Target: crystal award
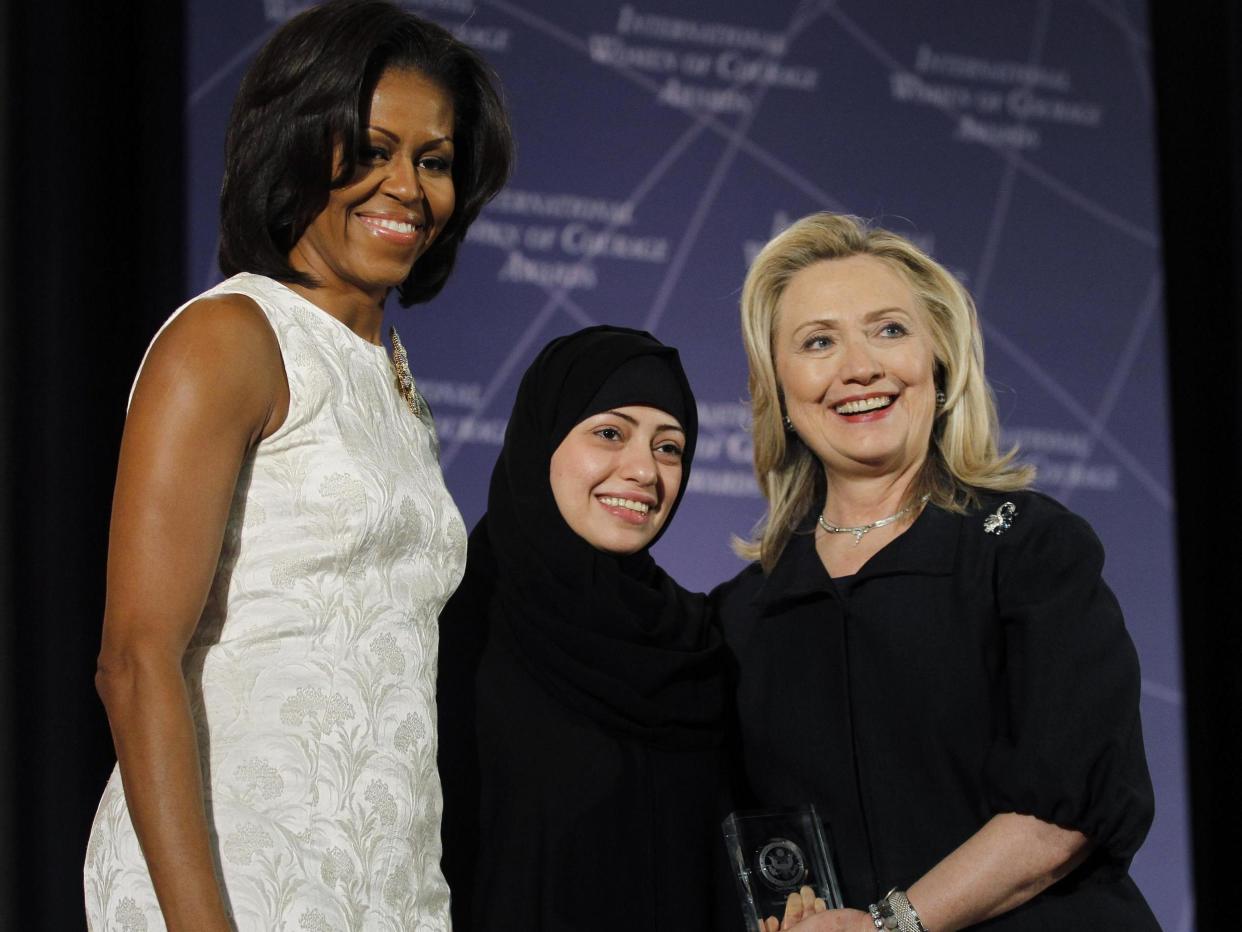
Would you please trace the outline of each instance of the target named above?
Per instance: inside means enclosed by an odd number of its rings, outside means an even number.
[[[731,869],[735,879],[744,919],[748,929],[761,931],[763,918],[770,916],[782,920],[788,895],[807,885],[832,909],[843,907],[839,887],[822,824],[813,804],[789,808],[738,811],[730,814],[721,824]]]

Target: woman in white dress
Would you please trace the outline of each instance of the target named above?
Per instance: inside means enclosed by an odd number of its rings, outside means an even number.
[[[492,73],[473,52],[441,29],[380,0],[335,0],[295,17],[271,38],[243,82],[230,122],[222,199],[221,268],[232,277],[179,310],[155,338],[135,384],[121,450],[110,540],[107,600],[97,682],[119,756],[93,825],[85,863],[86,910],[92,930],[448,930],[448,890],[439,868],[441,791],[437,774],[434,698],[438,611],[461,579],[465,532],[438,468],[434,428],[395,338],[391,362],[380,336],[384,299],[396,287],[403,305],[429,300],[442,288],[469,223],[508,176],[512,148],[508,124]]]

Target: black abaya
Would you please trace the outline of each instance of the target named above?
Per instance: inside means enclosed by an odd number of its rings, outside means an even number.
[[[440,763],[444,794],[444,870],[452,889],[454,928],[490,932],[549,932],[560,929],[627,930],[660,927],[711,930],[736,926],[731,891],[724,886],[719,821],[723,814],[721,724],[724,706],[721,639],[708,621],[703,597],[684,591],[644,551],[622,558],[596,550],[570,530],[556,508],[548,480],[549,458],[571,428],[592,413],[626,404],[647,404],[676,414],[687,431],[681,490],[686,486],[696,430],[694,401],[674,351],[638,331],[593,327],[545,347],[522,381],[490,487],[487,513],[471,535],[466,579],[441,616]],[[618,370],[648,374],[654,361],[667,369],[664,379],[613,379]]]

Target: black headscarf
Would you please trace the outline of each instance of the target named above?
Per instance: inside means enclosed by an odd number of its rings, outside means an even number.
[[[550,458],[571,428],[592,414],[625,404],[647,404],[677,416],[686,432],[680,489],[660,532],[668,528],[688,481],[697,432],[696,405],[676,352],[642,331],[599,325],[553,341],[545,347],[523,377],[489,489],[488,511],[470,536],[468,572],[463,584],[475,605],[487,604],[493,635],[507,640],[534,678],[561,701],[606,728],[658,746],[677,748],[704,747],[718,742],[722,710],[720,680],[723,657],[717,633],[707,622],[704,596],[686,592],[656,565],[646,549],[624,557],[597,550],[571,530],[558,510],[549,481]]]

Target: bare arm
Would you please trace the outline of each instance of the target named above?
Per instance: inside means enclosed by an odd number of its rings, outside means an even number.
[[[972,925],[1020,906],[1071,872],[1090,852],[1089,840],[1082,833],[1050,824],[1032,816],[1006,813],[993,816],[983,827],[906,891],[928,930],[947,932]]]
[[[135,391],[123,436],[110,533],[105,618],[95,684],[107,710],[130,814],[169,930],[230,930],[215,874],[203,802],[196,736],[181,666],[182,655],[200,617],[213,576],[240,466],[249,449],[283,421],[289,398],[277,342],[261,312],[248,298],[229,296],[197,302],[169,326],[152,347]]]
[[[943,859],[905,892],[929,932],[953,932],[1016,908],[1071,872],[1091,851],[1087,836],[1026,815],[1006,813],[994,816],[952,853]],[[781,928],[795,928],[800,932],[875,932],[869,914],[856,910],[836,910],[814,914],[791,898],[791,907]]]

